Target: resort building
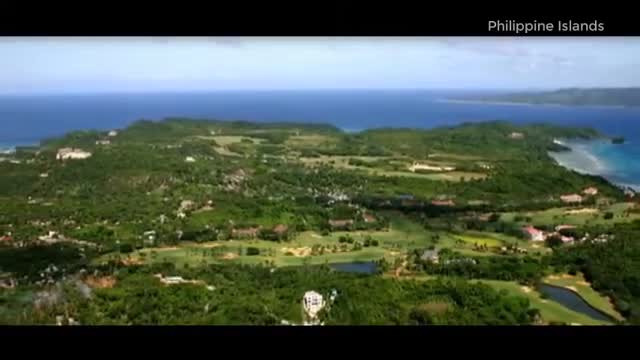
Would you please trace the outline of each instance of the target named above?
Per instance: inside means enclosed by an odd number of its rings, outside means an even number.
[[[569,203],[579,203],[583,201],[583,197],[581,195],[575,194],[571,194],[567,195],[562,195],[560,198],[562,202]]]
[[[91,157],[92,155],[91,153],[80,149],[66,148],[62,148],[58,150],[56,157],[57,160],[78,159],[85,159]]]
[[[525,235],[529,240],[538,242],[540,241],[544,241],[545,239],[544,232],[532,226],[527,226],[522,229]]]
[[[598,193],[598,189],[594,187],[589,187],[583,190],[583,194],[588,195],[597,195]]]
[[[314,291],[307,291],[303,297],[303,307],[305,312],[311,319],[315,319],[319,311],[321,311],[325,304],[324,300],[322,295]]]
[[[109,137],[114,137],[118,135],[118,132],[114,130],[111,130],[108,134]]]
[[[524,134],[520,132],[513,132],[508,136],[512,139],[522,139],[524,138]]]
[[[455,170],[455,167],[443,166],[434,166],[426,164],[421,164],[417,162],[414,162],[409,168],[410,172],[414,172],[418,170],[433,171],[451,171]]]

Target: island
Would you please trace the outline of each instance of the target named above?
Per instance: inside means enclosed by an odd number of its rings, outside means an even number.
[[[612,144],[624,144],[625,140],[625,138],[623,137],[613,137],[611,140]]]
[[[349,133],[328,124],[277,123],[173,118],[155,121],[141,119],[122,129],[74,131],[58,138],[43,139],[37,148],[18,148],[0,162],[0,324],[121,325],[193,324],[208,325],[466,325],[601,324],[640,323],[640,298],[633,281],[640,273],[636,259],[640,253],[640,209],[621,189],[600,177],[580,174],[557,164],[548,152],[563,148],[555,139],[593,139],[606,136],[593,129],[493,121],[430,129],[379,128]],[[567,296],[578,299],[566,304]]]
[[[449,99],[453,101],[491,103],[514,104],[545,105],[591,106],[635,107],[640,106],[640,88],[631,87],[629,88],[569,88],[550,91],[524,92],[511,93],[491,95],[481,95],[467,96]]]

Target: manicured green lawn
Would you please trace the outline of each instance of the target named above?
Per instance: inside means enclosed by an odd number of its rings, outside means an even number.
[[[486,174],[474,172],[453,171],[447,172],[421,173],[415,173],[408,170],[408,168],[404,171],[398,171],[377,167],[372,168],[363,166],[358,166],[349,164],[349,160],[353,158],[363,161],[372,162],[386,159],[391,163],[390,157],[356,156],[322,156],[314,158],[299,158],[302,162],[309,165],[314,164],[330,164],[334,167],[342,169],[347,169],[357,171],[361,171],[367,174],[377,176],[402,177],[409,177],[426,179],[440,181],[460,181],[463,177],[467,180],[474,179],[478,179],[487,178]],[[447,165],[456,165],[447,162]]]
[[[542,211],[523,213],[516,213],[512,212],[501,214],[501,220],[509,222],[514,222],[515,216],[520,215],[526,217],[531,217],[531,223],[536,224],[557,224],[584,225],[588,223],[592,225],[599,224],[609,224],[626,222],[630,222],[640,218],[640,214],[634,212],[628,216],[624,215],[625,210],[635,205],[629,203],[617,203],[600,209],[590,206],[586,206],[583,208],[595,209],[598,211],[590,213],[589,212],[579,213],[568,213],[568,211],[581,209],[583,207],[571,208],[563,207],[550,209]],[[613,219],[605,220],[603,215],[607,212],[612,212],[614,215]],[[523,224],[527,223],[525,220],[518,223]]]
[[[486,236],[482,236],[479,234],[467,234],[463,235],[454,235],[454,237],[459,239],[463,241],[468,244],[473,245],[492,247],[499,247],[503,245],[503,242],[499,240],[492,237]]]
[[[619,320],[624,320],[624,318],[617,312],[609,299],[596,291],[587,283],[582,275],[574,276],[566,274],[560,275],[552,275],[544,279],[544,282],[549,284],[568,288],[576,292],[587,302],[592,306],[601,310],[602,311]]]

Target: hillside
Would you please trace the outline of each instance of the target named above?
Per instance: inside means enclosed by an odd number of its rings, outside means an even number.
[[[163,121],[139,121],[126,128],[107,131],[78,131],[45,141],[36,149],[20,149],[0,163],[0,324],[54,324],[62,313],[83,324],[264,324],[301,323],[300,298],[310,288],[328,295],[336,289],[339,299],[322,315],[326,324],[469,324],[594,323],[572,310],[558,311],[559,303],[542,306],[537,295],[519,292],[522,283],[532,287],[554,269],[547,264],[551,248],[525,240],[521,228],[528,223],[551,232],[556,226],[567,223],[583,226],[582,233],[602,234],[587,227],[628,223],[640,218],[632,204],[624,204],[621,191],[601,178],[582,175],[558,165],[547,152],[563,148],[552,141],[556,138],[601,138],[597,130],[540,124],[520,125],[497,121],[431,129],[374,129],[350,134],[328,125],[314,124],[226,122],[170,118]],[[579,269],[595,279],[616,275],[613,261],[582,269],[581,258],[570,253],[556,261],[561,272]],[[630,319],[637,306],[637,297],[619,286],[614,289],[600,287]],[[323,265],[375,262],[375,273],[365,276],[339,274]],[[581,193],[590,186],[599,191],[575,206],[562,203],[561,194]],[[423,251],[436,248],[440,252],[441,264],[424,264]],[[493,280],[489,287],[469,281],[479,279]],[[403,277],[409,275],[401,284],[383,276]],[[625,276],[635,277],[635,262]],[[410,279],[423,275],[430,277],[428,281]],[[596,298],[596,304],[608,304],[607,299]],[[62,158],[70,152],[80,157]],[[579,207],[595,207],[586,213]],[[397,312],[387,311],[393,303]]]

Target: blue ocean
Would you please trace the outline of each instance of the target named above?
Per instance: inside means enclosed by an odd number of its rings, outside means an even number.
[[[229,120],[317,122],[331,123],[350,132],[375,127],[398,127],[429,128],[468,122],[495,120],[506,120],[518,123],[547,122],[564,125],[593,127],[611,136],[624,136],[627,140],[626,144],[616,145],[604,143],[584,144],[572,159],[564,159],[564,165],[572,167],[572,162],[584,162],[578,155],[596,156],[600,165],[597,172],[615,182],[628,185],[640,184],[640,108],[621,108],[454,103],[441,100],[469,94],[459,91],[395,90],[327,90],[323,91],[233,91],[221,92],[122,94],[0,96],[0,151],[5,151],[17,145],[37,144],[40,139],[63,134],[76,129],[105,129],[121,128],[136,120],[143,119],[155,120],[175,116]]]

